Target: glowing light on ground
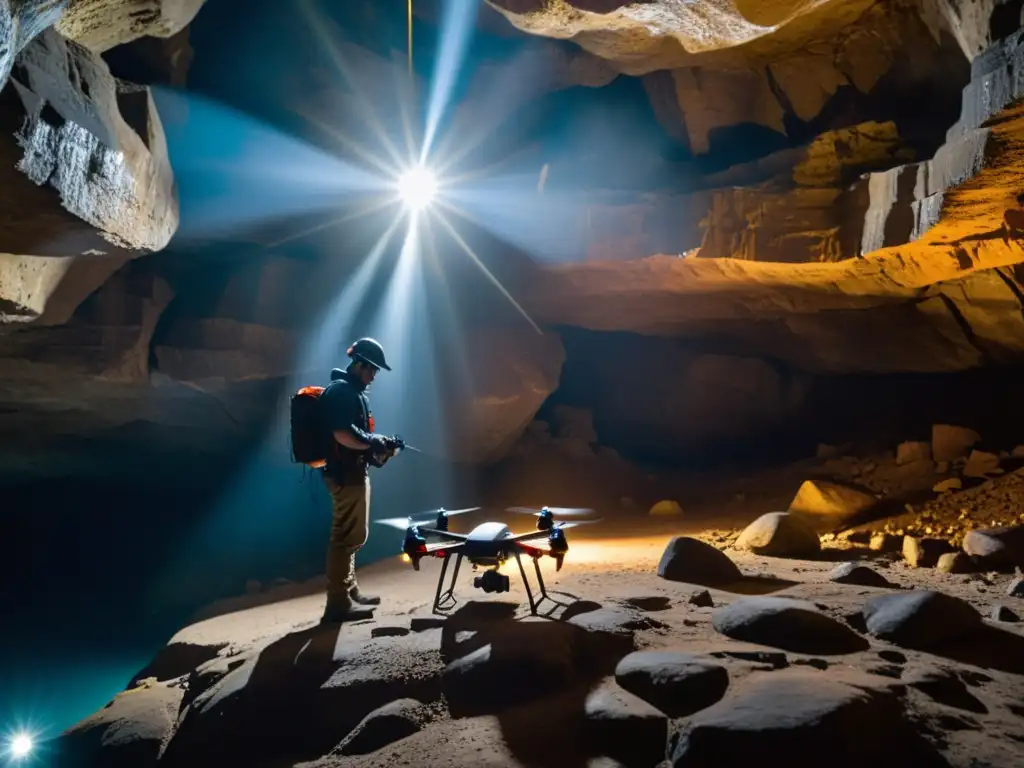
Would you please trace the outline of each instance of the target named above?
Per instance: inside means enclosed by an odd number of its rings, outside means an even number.
[[[427,207],[433,202],[437,195],[439,187],[438,181],[434,173],[424,166],[415,166],[402,174],[398,179],[397,186],[399,196],[406,207],[413,211],[419,211]]]

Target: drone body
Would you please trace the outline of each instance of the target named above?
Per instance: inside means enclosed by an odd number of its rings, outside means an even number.
[[[468,533],[456,533],[449,530],[449,517],[474,511],[480,507],[449,511],[442,509],[427,514],[434,516],[434,526],[408,518],[395,518],[376,522],[405,530],[405,538],[402,549],[403,558],[412,563],[414,570],[420,570],[420,559],[428,556],[444,558],[434,603],[435,613],[446,600],[455,601],[453,593],[462,559],[466,559],[475,567],[489,568],[482,576],[474,578],[474,586],[486,592],[505,592],[509,590],[509,577],[498,570],[507,560],[515,559],[524,582],[532,612],[536,615],[538,603],[547,596],[538,561],[543,556],[554,557],[557,571],[561,568],[569,546],[563,529],[597,521],[555,522],[555,508],[544,507],[538,510],[516,507],[508,510],[537,516],[536,530],[515,535],[505,523],[487,522],[479,524]],[[521,559],[524,554],[533,559],[540,590],[540,599],[534,600]],[[450,587],[441,594],[449,558],[453,555],[457,557]],[[592,510],[564,509],[564,513],[571,515],[590,512]],[[547,540],[547,547],[536,546],[528,542]],[[440,540],[428,543],[428,537]]]

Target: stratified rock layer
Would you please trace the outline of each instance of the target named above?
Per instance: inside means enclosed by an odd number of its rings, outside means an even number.
[[[867,194],[865,216],[852,226],[862,246],[851,251],[850,234],[838,218],[801,224],[801,216],[791,217],[796,226],[789,233],[775,231],[765,242],[758,236],[761,217],[731,214],[720,223],[709,219],[712,254],[739,247],[742,258],[690,258],[662,255],[627,262],[575,264],[546,267],[527,303],[530,310],[546,322],[575,325],[598,330],[627,330],[645,334],[697,337],[784,360],[804,370],[827,373],[962,370],[989,362],[1017,359],[1023,354],[1022,286],[1016,265],[1024,261],[1024,250],[1017,234],[1024,217],[1018,198],[1024,190],[1019,173],[1024,162],[1024,111],[1010,103],[1022,93],[1024,79],[1018,77],[1022,34],[1018,33],[974,61],[971,84],[965,89],[962,116],[933,160],[867,175],[849,194]],[[835,218],[836,193],[812,189],[795,194],[832,195],[828,215]],[[820,263],[779,263],[784,258]],[[780,246],[780,237],[794,244],[791,249]],[[876,344],[881,333],[887,344]]]
[[[79,304],[130,258],[166,247],[178,224],[177,200],[161,122],[148,89],[117,84],[100,57],[48,30],[27,46],[17,60],[7,88],[0,95],[0,203],[7,220],[0,233],[0,321],[65,322]]]
[[[57,24],[58,31],[67,38],[74,40],[97,52],[102,52],[119,45],[147,36],[166,38],[178,33],[190,23],[204,4],[206,0],[71,0],[66,11]]]

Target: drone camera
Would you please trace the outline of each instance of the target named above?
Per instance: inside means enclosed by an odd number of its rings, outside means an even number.
[[[508,592],[510,588],[510,582],[509,577],[500,573],[496,570],[488,570],[481,576],[475,577],[473,583],[474,587],[482,590],[486,593],[497,593]]]

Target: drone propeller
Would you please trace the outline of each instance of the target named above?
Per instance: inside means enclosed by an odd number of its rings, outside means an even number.
[[[552,516],[557,518],[585,516],[593,513],[594,509],[584,508],[550,507],[539,508],[523,507],[509,507],[506,511],[532,515],[540,517],[546,511],[550,512]]]
[[[448,517],[464,514],[480,510],[483,507],[475,506],[477,507],[472,507],[453,510],[448,510],[444,508],[440,508],[419,513],[413,516],[413,518],[424,517],[428,519],[435,519],[440,513],[444,513]]]
[[[411,517],[396,517],[376,520],[375,523],[401,530],[406,530],[418,524],[413,521]],[[422,524],[427,523],[424,520]]]
[[[380,519],[374,522],[401,530],[406,530],[415,526],[428,526],[435,521],[441,513],[448,517],[469,513],[481,509],[481,507],[472,507],[454,510],[448,510],[441,508],[434,510],[423,512],[410,516]]]
[[[560,522],[555,523],[555,527],[561,529],[566,529],[575,527],[581,525],[594,524],[602,521],[601,517],[597,519]]]

